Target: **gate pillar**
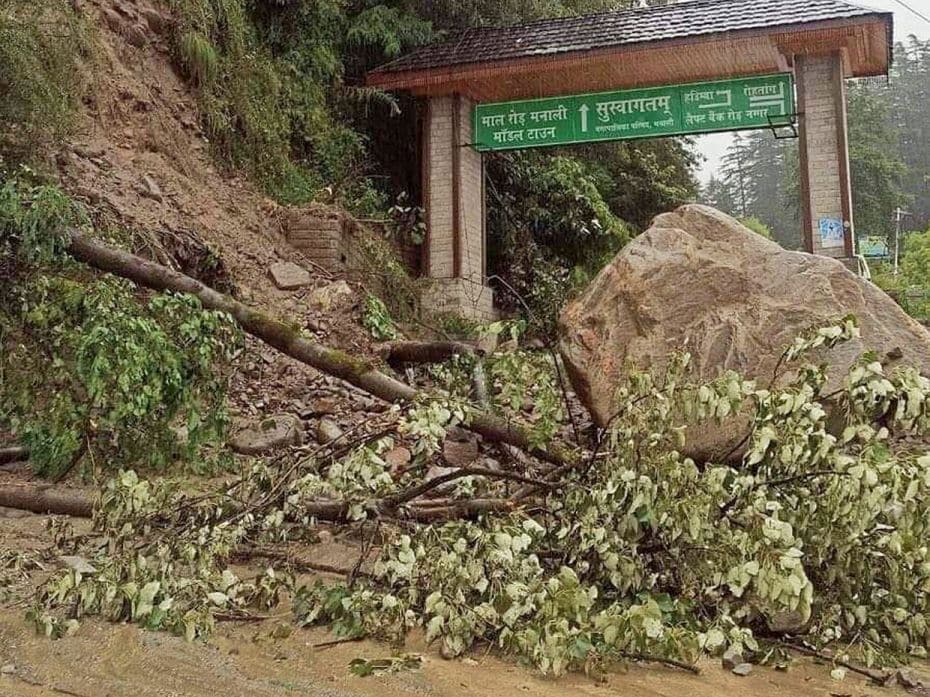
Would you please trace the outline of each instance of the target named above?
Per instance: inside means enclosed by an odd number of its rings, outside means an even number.
[[[842,50],[823,55],[796,55],[794,61],[798,98],[800,148],[800,168],[803,239],[808,252],[839,258],[851,258],[854,253],[854,235],[848,149],[846,98]]]
[[[486,215],[483,155],[471,147],[473,102],[467,98],[457,95],[429,98],[426,105],[422,129],[423,197],[427,228],[424,255],[424,271],[433,281],[424,296],[424,305],[433,312],[452,312],[483,322],[495,319],[492,290],[486,285]]]

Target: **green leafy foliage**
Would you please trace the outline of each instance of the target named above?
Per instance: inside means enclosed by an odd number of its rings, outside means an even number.
[[[329,624],[340,637],[374,636],[397,642],[418,626],[451,657],[485,641],[554,675],[570,670],[595,671],[631,655],[688,661],[732,647],[762,657],[760,633],[799,633],[815,644],[835,644],[872,664],[883,665],[926,654],[930,608],[930,552],[926,544],[930,514],[930,453],[914,447],[913,437],[930,435],[930,380],[907,368],[889,373],[868,353],[851,369],[839,391],[824,395],[825,366],[804,362],[810,354],[859,336],[854,318],[800,336],[783,354],[781,379],[764,388],[731,372],[706,384],[689,383],[690,357],[672,356],[663,375],[635,371],[616,397],[617,415],[594,452],[557,476],[543,470],[522,502],[473,519],[412,525],[401,512],[384,541],[370,572],[345,583],[315,583],[298,587],[284,582],[244,583],[223,568],[232,544],[301,538],[321,505],[341,507],[347,519],[365,525],[385,512],[381,503],[423,481],[414,468],[398,479],[390,476],[382,455],[394,445],[389,437],[363,446],[340,462],[304,462],[297,477],[281,479],[276,467],[258,463],[223,492],[193,499],[125,473],[108,485],[95,520],[108,545],[89,560],[104,572],[78,580],[71,572],[51,579],[32,614],[42,630],[66,633],[64,609],[169,627],[193,636],[209,630],[214,614],[248,607],[260,596],[266,604],[290,590],[297,624]],[[752,428],[741,465],[695,462],[680,453],[686,429],[740,413],[750,415]],[[404,417],[403,433],[417,442],[415,458],[429,458],[448,427],[472,418],[468,402],[452,395],[415,405]],[[504,496],[509,483],[472,475],[469,485],[450,494],[456,500]],[[498,405],[509,397],[495,388]],[[829,410],[841,417],[836,431]]]
[[[372,295],[368,295],[365,300],[365,306],[362,321],[363,326],[368,330],[374,339],[384,341],[396,339],[399,334],[394,322],[384,302]]]
[[[618,251],[631,235],[629,227],[613,214],[599,191],[596,176],[584,163],[568,157],[543,155],[534,152],[497,155],[489,159],[490,194],[494,204],[489,211],[489,268],[509,285],[498,296],[503,306],[521,312],[527,309],[538,330],[548,334],[553,332],[557,315],[566,299]]]
[[[285,203],[303,203],[323,196],[353,207],[370,197],[371,185],[359,174],[365,170],[365,141],[342,112],[365,111],[376,101],[392,115],[397,109],[395,102],[383,93],[344,85],[345,64],[378,62],[430,37],[430,24],[400,10],[382,5],[350,11],[341,2],[251,3],[241,0],[172,0],[171,5],[181,18],[174,35],[178,61],[200,91],[204,124],[218,156],[227,164],[248,170],[273,195]]]
[[[38,474],[58,475],[82,463],[109,468],[131,465],[165,466],[179,456],[195,462],[203,444],[222,436],[226,422],[224,405],[226,378],[224,367],[240,338],[229,317],[203,309],[193,296],[167,295],[139,299],[130,283],[110,277],[90,277],[82,266],[68,261],[60,254],[67,226],[81,223],[81,214],[58,189],[8,181],[0,191],[0,251],[10,273],[0,284],[0,336],[4,345],[0,367],[0,418],[31,450],[31,459]]]
[[[902,254],[900,272],[895,275],[893,265],[887,261],[874,264],[872,273],[873,281],[884,290],[893,296],[910,315],[924,322],[930,322],[930,230],[923,232],[911,232],[902,234]]]

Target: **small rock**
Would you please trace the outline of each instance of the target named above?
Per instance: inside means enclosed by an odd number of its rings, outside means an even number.
[[[147,174],[142,177],[142,185],[141,194],[158,202],[162,202],[164,197],[160,188],[153,178]]]
[[[412,454],[410,450],[402,446],[398,446],[385,453],[383,457],[391,472],[396,473],[402,472],[404,468],[412,462]]]
[[[335,397],[320,397],[312,400],[308,406],[307,410],[311,412],[313,416],[318,416],[333,415],[338,412],[339,402]]]
[[[302,441],[302,429],[300,421],[296,416],[289,414],[279,414],[266,419],[256,426],[243,428],[230,439],[229,445],[235,452],[245,455],[256,455],[268,452],[284,446],[299,445]]]
[[[332,543],[334,538],[333,533],[328,530],[320,530],[317,534],[318,540],[321,544],[325,544]]]
[[[140,9],[140,13],[145,20],[151,30],[157,34],[164,34],[173,22],[165,15],[152,8],[144,7]]]
[[[4,664],[0,669],[0,674],[6,675],[10,675],[16,673],[16,665],[12,664]]]
[[[138,22],[133,24],[126,24],[123,28],[121,33],[128,43],[134,47],[141,48],[145,46],[148,42],[148,34],[146,28]]]
[[[751,664],[743,662],[739,664],[732,668],[732,673],[741,677],[748,676],[752,672],[753,668]]]
[[[519,349],[519,343],[515,340],[512,339],[507,341],[500,344],[497,350],[502,353],[511,353]]]
[[[269,275],[277,287],[282,290],[293,290],[310,284],[311,277],[308,271],[302,267],[292,262],[280,262],[272,265],[269,269]]]
[[[101,194],[98,192],[84,186],[76,186],[73,191],[74,195],[80,198],[87,200],[90,204],[95,205],[99,204],[101,201]]]
[[[469,465],[477,459],[479,454],[478,443],[474,440],[462,442],[446,439],[443,445],[443,456],[447,464],[453,467],[463,467]]]
[[[342,429],[332,420],[327,418],[323,418],[317,423],[316,434],[317,439],[320,444],[328,444],[342,437],[343,433]]]
[[[467,442],[472,441],[476,438],[474,434],[459,426],[452,426],[446,429],[446,439],[457,442]]]
[[[923,683],[912,670],[903,668],[897,670],[895,673],[895,678],[898,684],[906,689],[911,690],[923,687]]]
[[[767,620],[769,630],[777,634],[797,634],[803,632],[808,620],[798,611],[781,611],[773,613]]]
[[[348,298],[351,298],[354,294],[353,290],[345,280],[340,280],[312,291],[309,295],[308,300],[309,304],[314,308],[321,311],[329,311]]]
[[[744,659],[741,652],[733,648],[729,648],[723,653],[721,661],[722,667],[727,670],[731,670],[739,665],[744,663]]]
[[[87,575],[96,573],[97,569],[84,558],[80,556],[62,556],[61,561],[68,567],[79,573]]]
[[[466,657],[462,659],[462,663],[465,665],[472,666],[478,666],[479,662],[478,661],[474,659],[469,657]]]
[[[485,468],[496,471],[502,471],[501,463],[497,460],[489,457],[485,457],[481,459],[480,465]]]
[[[104,9],[103,15],[105,22],[111,31],[118,33],[120,33],[124,22],[118,13],[111,9]]]

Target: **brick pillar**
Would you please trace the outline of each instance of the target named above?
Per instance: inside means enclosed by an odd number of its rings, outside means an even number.
[[[795,67],[800,117],[800,165],[802,208],[802,228],[807,251],[832,257],[847,258],[853,255],[853,227],[851,189],[849,175],[846,101],[842,54],[838,51],[827,55],[795,56]],[[835,231],[841,226],[838,240],[822,229]]]
[[[436,280],[424,300],[426,307],[437,311],[454,312],[478,319],[491,319],[494,313],[491,290],[484,285],[485,267],[485,222],[484,165],[482,155],[472,148],[472,110],[475,104],[465,97],[456,95],[430,99],[427,105],[423,134],[423,204],[426,211],[427,233],[425,270],[427,275]]]

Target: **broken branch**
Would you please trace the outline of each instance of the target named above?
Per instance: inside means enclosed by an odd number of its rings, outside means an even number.
[[[45,514],[65,515],[88,518],[92,516],[93,506],[93,500],[89,497],[75,491],[55,488],[48,486],[22,485],[24,486],[8,486],[0,487],[0,506],[10,508]]]
[[[418,364],[441,363],[459,355],[469,355],[475,353],[475,348],[469,344],[453,341],[411,341],[406,340],[388,342],[377,345],[374,350],[389,364],[398,364],[409,363]]]
[[[75,258],[103,271],[112,273],[154,290],[184,293],[197,297],[205,308],[229,314],[244,331],[293,358],[344,381],[388,402],[408,402],[420,395],[414,388],[378,370],[365,360],[325,346],[303,336],[299,330],[211,288],[191,277],[124,251],[110,247],[77,231],[70,231],[68,252]],[[545,449],[535,447],[526,428],[487,414],[477,414],[466,427],[487,439],[516,446],[543,460],[556,464],[577,462],[577,453],[565,444],[553,442]]]

